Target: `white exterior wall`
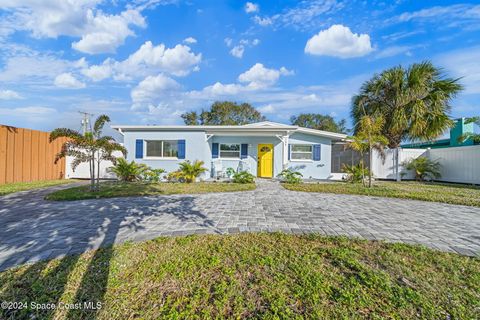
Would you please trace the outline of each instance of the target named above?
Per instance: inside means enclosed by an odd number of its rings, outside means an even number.
[[[177,170],[181,161],[188,160],[202,160],[209,171],[202,175],[203,179],[211,177],[213,172],[213,162],[222,161],[222,171],[225,172],[227,168],[232,167],[235,171],[239,170],[239,165],[246,162],[248,171],[257,177],[258,144],[270,144],[274,145],[273,175],[274,179],[283,169],[283,161],[284,153],[282,140],[275,136],[243,136],[214,135],[207,140],[207,136],[204,131],[140,131],[124,131],[124,145],[127,150],[127,160],[145,164],[153,168],[161,168],[169,172]],[[304,178],[331,179],[331,139],[302,133],[295,133],[290,136],[289,144],[321,144],[321,159],[317,161],[310,160],[304,161],[288,161],[286,166],[302,173]],[[185,159],[158,159],[146,158],[143,152],[144,158],[139,159],[135,158],[136,139],[149,140],[185,140],[185,148],[186,154]],[[248,155],[246,159],[212,159],[212,143],[229,143],[248,144]],[[70,165],[72,159],[67,159],[67,178],[89,178],[89,164],[82,164],[73,172]],[[115,178],[114,174],[108,172],[107,168],[113,165],[109,162],[103,162],[101,166],[100,178]]]
[[[71,164],[73,160],[73,157],[67,156],[66,159],[66,169],[65,178],[70,179],[90,179],[89,163],[81,163],[73,172]],[[115,174],[108,172],[107,168],[111,167],[113,164],[109,161],[102,161],[100,167],[100,179],[116,179]],[[117,157],[123,157],[122,152],[114,152],[113,155]]]

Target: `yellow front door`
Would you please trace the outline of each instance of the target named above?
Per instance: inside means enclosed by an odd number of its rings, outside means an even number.
[[[257,175],[260,177],[270,178],[273,177],[273,144],[259,144],[258,147],[258,166]]]

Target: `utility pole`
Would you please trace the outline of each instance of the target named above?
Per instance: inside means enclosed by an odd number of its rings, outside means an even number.
[[[91,132],[91,125],[90,118],[93,114],[81,111],[77,111],[84,116],[81,122],[82,126],[83,135],[85,136],[87,132]]]

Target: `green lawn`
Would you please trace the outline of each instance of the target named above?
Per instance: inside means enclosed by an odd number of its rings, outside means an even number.
[[[455,184],[429,183],[413,182],[398,182],[376,181],[372,188],[363,187],[361,183],[355,184],[343,182],[321,183],[315,184],[311,183],[293,184],[282,184],[286,189],[297,191],[330,193],[343,194],[352,194],[374,196],[400,198],[439,202],[480,207],[480,187]]]
[[[65,184],[75,182],[78,180],[71,180],[63,179],[61,180],[36,181],[32,182],[24,182],[4,184],[0,185],[0,195],[5,195],[11,193],[28,190],[41,188]]]
[[[277,233],[262,234],[208,235],[157,239],[141,243],[129,243],[48,262],[42,262],[0,273],[0,301],[14,301],[41,303],[70,304],[86,302],[102,303],[99,311],[77,310],[0,310],[0,319],[32,319],[57,318],[80,319],[159,319],[254,318],[277,319],[307,318],[318,319],[378,319],[382,318],[401,319],[478,319],[480,315],[480,259],[429,250],[424,247],[309,235],[297,236]]]
[[[131,196],[165,195],[172,194],[194,194],[216,192],[227,192],[251,190],[255,189],[255,184],[240,184],[232,183],[210,182],[188,183],[139,183],[107,182],[101,184],[100,191],[96,192],[89,192],[89,186],[82,186],[56,191],[44,197],[48,200],[54,200],[58,201],[100,198],[122,197]]]

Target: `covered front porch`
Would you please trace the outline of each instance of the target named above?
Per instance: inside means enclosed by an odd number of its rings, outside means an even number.
[[[260,132],[253,130],[244,130],[240,133],[230,132],[207,132],[207,140],[210,148],[211,160],[211,178],[226,178],[228,172],[234,172],[247,171],[257,177],[268,178],[275,178],[282,170],[288,166],[288,140],[289,134],[288,130],[282,131]]]

